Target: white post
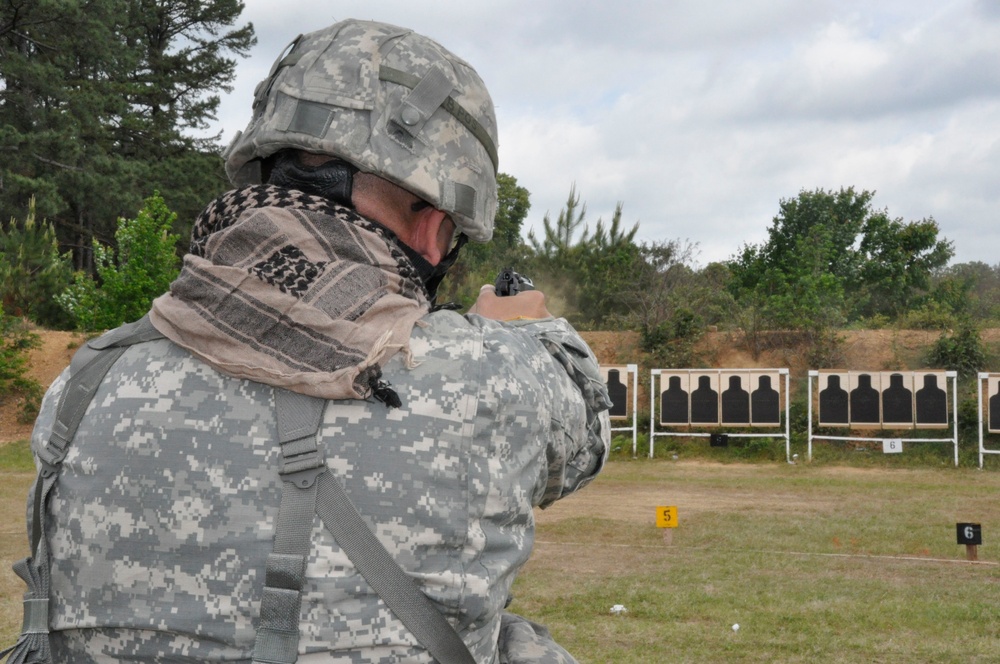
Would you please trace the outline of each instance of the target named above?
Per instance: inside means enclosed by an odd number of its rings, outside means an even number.
[[[650,425],[649,448],[649,459],[654,458],[654,445],[655,435],[654,433],[656,417],[655,408],[655,388],[656,378],[660,373],[660,369],[653,369],[650,375]]]
[[[978,448],[979,468],[982,469],[984,464],[984,441],[983,428],[984,424],[983,417],[983,381],[988,379],[989,374],[980,372],[977,376],[977,399],[978,407],[977,411],[978,425]]]
[[[786,461],[791,463],[790,438],[790,372],[786,369],[781,369],[779,373],[784,374],[785,390],[785,429],[786,451]]]
[[[957,372],[951,371],[945,374],[952,378],[953,393],[953,415],[954,421],[953,430],[954,452],[954,461],[955,467],[959,467],[958,433],[958,411]]]
[[[633,388],[632,392],[633,400],[632,406],[633,420],[632,426],[633,438],[633,459],[637,454],[637,412],[638,390],[638,366],[635,364],[629,364],[626,369],[631,372],[633,377],[632,384]]]
[[[813,400],[812,396],[813,382],[813,377],[818,378],[819,372],[815,370],[809,370],[807,379],[808,383],[807,392],[808,423],[807,428],[807,455],[808,461],[812,462],[812,443],[813,439],[812,426],[812,410]]]

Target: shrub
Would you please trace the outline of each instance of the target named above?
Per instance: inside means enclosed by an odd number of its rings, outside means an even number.
[[[20,416],[21,421],[31,421],[37,414],[43,392],[41,385],[27,374],[29,363],[28,352],[40,344],[40,337],[29,330],[24,320],[16,317],[8,316],[0,308],[0,399],[5,401],[11,397],[19,398],[23,401]]]
[[[807,337],[808,344],[807,349],[807,359],[809,366],[819,368],[829,368],[838,366],[843,360],[843,345],[844,339],[834,329],[823,329]]]
[[[963,377],[975,376],[979,371],[984,369],[987,363],[987,355],[977,327],[966,317],[959,324],[955,330],[943,333],[935,343],[930,352],[929,361],[934,366],[956,371]]]
[[[117,252],[95,241],[94,246],[96,269],[99,283],[88,275],[76,273],[73,284],[57,299],[73,316],[79,329],[90,331],[108,329],[139,319],[147,312],[153,299],[165,292],[179,272],[180,260],[173,249],[180,236],[168,233],[177,215],[167,208],[160,194],[156,193],[147,200],[135,220],[119,219],[116,234]]]
[[[0,296],[5,310],[13,315],[27,317],[38,324],[53,328],[65,328],[71,323],[68,314],[56,300],[56,296],[64,291],[70,285],[72,272],[69,255],[59,253],[58,243],[53,226],[45,221],[36,223],[35,202],[32,198],[23,224],[12,218],[9,225],[0,236]]]
[[[934,330],[944,330],[956,326],[956,315],[945,305],[936,301],[928,301],[918,308],[911,310],[901,317],[900,326],[904,328]]]
[[[694,366],[697,362],[697,354],[694,348],[704,331],[701,319],[690,309],[678,308],[671,320],[652,325],[643,325],[640,329],[640,348],[647,353],[663,368]]]

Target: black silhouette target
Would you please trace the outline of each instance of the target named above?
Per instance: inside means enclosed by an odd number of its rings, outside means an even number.
[[[851,388],[849,394],[850,423],[853,427],[877,427],[881,425],[880,375],[876,373],[850,373]]]
[[[749,374],[723,374],[722,378],[722,384],[725,388],[721,395],[721,425],[738,426],[747,426],[750,422],[750,395],[749,388],[750,378]]]
[[[946,375],[942,372],[915,374],[915,402],[916,406],[915,421],[917,426],[925,428],[948,427],[948,402],[946,389],[947,383]]]
[[[914,397],[912,388],[913,382],[912,373],[894,372],[883,376],[883,385],[887,385],[882,392],[882,416],[883,426],[887,428],[895,428],[912,427],[914,423]]]
[[[610,418],[624,418],[628,416],[629,394],[629,387],[623,377],[627,377],[628,373],[626,367],[609,367],[607,370],[607,378],[606,383],[609,395],[612,405],[609,411]]]
[[[719,393],[717,389],[718,373],[711,374],[692,374],[692,381],[696,386],[690,394],[690,420],[693,425],[716,425],[720,423],[719,405]]]
[[[751,392],[750,405],[751,424],[755,426],[775,426],[780,425],[781,417],[779,390],[775,387],[780,380],[779,374],[760,374],[752,377],[756,382],[755,389]]]
[[[819,406],[818,417],[820,426],[846,426],[850,425],[848,385],[847,374],[820,373],[819,378]]]
[[[686,372],[682,374],[665,374],[661,376],[660,413],[660,423],[664,425],[689,425],[690,419],[689,376]]]

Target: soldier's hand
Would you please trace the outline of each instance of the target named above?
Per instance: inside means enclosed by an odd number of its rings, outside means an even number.
[[[521,291],[515,295],[503,297],[497,296],[493,285],[484,285],[481,289],[476,303],[469,309],[469,313],[474,313],[495,320],[504,321],[547,318],[552,317],[546,306],[544,293],[538,290]]]

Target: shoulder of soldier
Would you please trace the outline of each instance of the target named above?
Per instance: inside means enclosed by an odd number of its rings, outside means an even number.
[[[535,320],[523,320],[502,322],[471,314],[462,314],[454,311],[442,310],[426,315],[414,329],[414,337],[454,343],[464,340],[476,340],[489,348],[501,343],[509,347],[531,348],[540,351],[544,348],[543,340],[551,340],[586,349],[586,345],[573,328],[563,319],[551,318]]]

